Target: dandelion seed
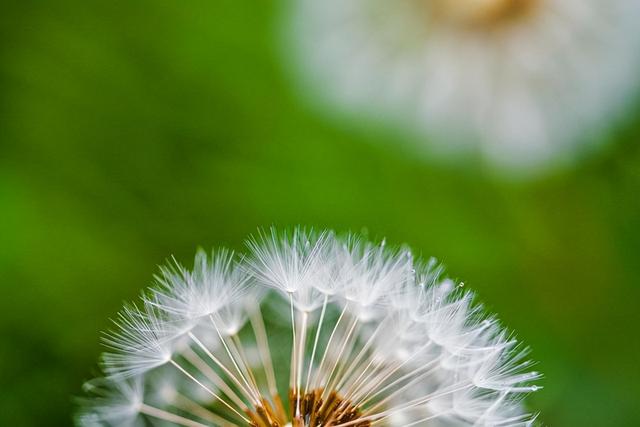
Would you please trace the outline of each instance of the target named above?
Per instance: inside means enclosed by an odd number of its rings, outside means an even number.
[[[77,417],[78,426],[139,426],[143,425],[292,427],[403,426],[421,425],[516,426],[532,425],[536,417],[523,410],[522,397],[540,387],[532,383],[541,376],[531,370],[526,351],[473,301],[472,295],[442,276],[442,269],[433,259],[424,264],[405,248],[396,249],[350,236],[342,239],[331,232],[315,233],[298,229],[291,233],[264,233],[248,241],[249,253],[236,259],[227,251],[217,251],[210,257],[199,250],[192,271],[177,264],[162,268],[156,285],[143,295],[140,307],[126,306],[116,321],[119,330],[106,334],[105,341],[111,350],[102,357],[106,376],[86,383],[87,394]]]
[[[524,174],[571,162],[580,153],[593,148],[603,130],[621,116],[638,91],[637,69],[640,64],[640,33],[637,28],[640,11],[640,2],[633,0],[402,0],[300,0],[293,2],[285,51],[304,86],[319,95],[332,111],[341,109],[356,116],[368,115],[412,130],[430,153],[451,156],[477,154],[506,172]]]

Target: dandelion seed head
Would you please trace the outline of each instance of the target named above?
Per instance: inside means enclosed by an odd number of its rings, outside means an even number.
[[[170,424],[196,427],[226,425],[232,426],[367,427],[374,424],[394,426],[422,425],[521,426],[536,419],[524,409],[521,396],[537,390],[540,373],[531,370],[526,350],[474,301],[473,295],[445,277],[441,266],[435,261],[421,262],[406,248],[394,249],[388,245],[364,241],[355,235],[339,236],[332,232],[316,233],[298,229],[285,234],[272,230],[249,240],[249,253],[238,257],[221,249],[209,255],[199,250],[192,271],[175,263],[163,269],[155,287],[143,294],[141,306],[126,305],[115,322],[117,329],[104,335],[109,350],[102,358],[106,377],[87,383],[89,397],[77,418],[78,425],[161,425]]]

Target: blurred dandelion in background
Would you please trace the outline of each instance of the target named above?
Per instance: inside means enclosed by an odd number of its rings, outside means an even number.
[[[389,249],[384,242],[375,244],[354,236],[338,237],[332,232],[312,233],[298,229],[290,233],[265,233],[249,241],[250,254],[241,258],[221,249],[210,256],[199,250],[191,271],[175,263],[161,269],[156,285],[143,294],[140,306],[126,306],[116,321],[117,331],[107,334],[104,341],[113,349],[101,358],[107,377],[86,382],[87,397],[77,418],[79,426],[108,425],[126,426],[176,424],[186,426],[360,426],[385,425],[408,426],[527,426],[536,419],[523,408],[522,397],[539,387],[531,383],[541,376],[533,371],[525,349],[476,303],[471,293],[444,276],[437,262],[415,260],[408,248]]]
[[[285,51],[304,89],[316,94],[334,110],[394,123],[409,130],[427,152],[442,157],[459,156],[478,157],[506,174],[525,175],[571,164],[577,157],[594,149],[604,138],[607,128],[621,118],[637,89],[637,70],[640,63],[640,31],[636,28],[640,14],[640,2],[633,0],[411,0],[402,1],[381,0],[302,0],[291,2],[290,20]]]

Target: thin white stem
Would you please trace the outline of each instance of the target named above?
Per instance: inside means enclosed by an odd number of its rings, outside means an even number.
[[[290,308],[290,316],[292,331],[292,343],[290,379],[290,389],[294,389],[296,383],[295,380],[296,353],[296,341],[297,343],[296,335],[295,320],[293,298],[293,294],[289,292]]]
[[[197,384],[201,387],[211,395],[218,400],[229,409],[237,415],[244,420],[249,423],[250,421],[239,412],[232,406],[218,395],[214,392],[208,387],[198,380],[181,366],[176,362],[174,360],[170,360],[170,363],[180,371],[186,376]]]
[[[218,415],[182,394],[175,392],[175,396],[171,404],[177,408],[191,413],[200,418],[212,422],[216,425],[225,426],[235,426],[239,427],[239,425],[228,420]]]
[[[210,427],[205,424],[200,423],[196,421],[192,420],[164,410],[142,403],[139,407],[139,412],[153,417],[159,419],[163,420],[183,426],[188,427]]]
[[[328,388],[331,390],[339,390],[336,383],[341,382],[342,378],[342,373],[345,368],[347,364],[342,362],[351,360],[351,354],[356,343],[357,334],[353,334],[353,331],[359,324],[356,317],[354,324],[351,328],[338,357],[335,364],[334,369],[337,367],[338,368],[333,377]],[[346,348],[348,350],[345,352]]]
[[[395,397],[397,395],[405,390],[413,384],[432,374],[435,368],[431,368],[419,373],[419,370],[408,373],[389,384],[378,391],[361,402],[358,406],[365,406],[368,402],[388,389],[409,378],[411,379],[405,384],[388,395],[369,409],[373,411]],[[421,366],[420,370],[424,368]]]
[[[215,364],[219,366],[232,381],[237,385],[239,389],[245,396],[249,400],[253,403],[257,403],[256,398],[252,394],[227,367],[227,366],[211,353],[211,351],[192,333],[188,333],[189,337],[196,343]]]
[[[310,379],[318,343],[321,329],[323,323],[327,305],[328,301],[328,295],[325,295],[320,316],[317,327],[312,351],[311,356],[309,363],[306,381],[305,384],[305,396],[309,388],[310,383]]]
[[[302,315],[302,323],[300,329],[300,342],[298,343],[298,347],[296,382],[296,415],[300,417],[300,405],[301,395],[300,397],[301,385],[302,369],[304,356],[304,352],[306,344],[306,334],[307,324],[309,313],[303,310]]]
[[[358,319],[356,316],[353,321],[341,346],[337,356],[330,371],[328,376],[326,377],[327,385],[329,385],[331,381],[336,368],[341,361],[341,358],[344,351],[355,328],[358,323]],[[323,392],[323,396],[329,392],[329,387],[325,387]]]
[[[479,419],[477,420],[475,425],[481,425],[480,422],[485,421],[487,417],[488,414],[490,414],[498,408],[502,403],[507,396],[509,392],[502,392],[500,395],[490,407],[486,409]]]
[[[389,317],[385,317],[376,328],[374,332],[370,335],[367,341],[358,354],[351,363],[349,369],[345,373],[342,380],[340,382],[337,387],[338,389],[342,389],[342,387],[346,387],[350,380],[354,370],[358,369],[362,358],[366,355],[366,353],[373,343],[376,336],[382,329],[382,327],[388,318]]]
[[[414,421],[404,425],[404,427],[408,427],[428,421],[442,416],[447,412],[443,412],[437,414],[426,417],[423,418],[416,421]],[[387,418],[385,417],[384,417],[377,420],[371,422],[371,425],[376,425],[382,422]]]
[[[432,343],[429,340],[426,344],[420,347],[412,353],[412,355],[401,363],[397,364],[392,364],[386,369],[387,373],[385,374],[385,370],[382,371],[383,375],[382,377],[378,376],[374,381],[366,381],[372,386],[368,387],[368,392],[362,399],[367,398],[372,391],[381,384],[388,378],[409,362],[415,357],[423,351]],[[360,396],[363,393],[359,393]]]
[[[352,393],[357,394],[361,392],[359,388],[361,384],[365,383],[370,386],[372,381],[369,380],[373,377],[379,376],[379,366],[370,373],[365,376],[368,370],[374,365],[375,361],[375,353],[369,356],[370,361],[364,369],[359,375],[351,384],[346,395],[350,397]],[[392,348],[397,340],[394,335],[394,339],[387,343],[388,348]],[[386,368],[382,368],[383,373]],[[364,387],[366,389],[370,389],[370,387]]]
[[[364,384],[354,394],[353,401],[359,403],[369,399],[373,392],[375,396],[378,392],[377,389],[402,366],[395,363],[395,365],[384,366],[371,372],[371,373],[363,383]]]
[[[249,391],[253,393],[253,397],[256,402],[259,402],[260,398],[259,392],[253,388],[240,368],[234,356],[231,352],[230,349],[215,322],[212,316],[209,316],[212,323],[231,361],[239,375]]]
[[[379,421],[392,415],[397,412],[415,407],[441,397],[472,387],[474,384],[467,383],[463,383],[464,385],[445,391],[413,400],[403,405],[400,405],[378,413],[370,414],[364,416],[348,422],[335,425],[334,427],[344,427],[367,421]]]
[[[327,343],[325,346],[323,354],[316,374],[313,382],[314,386],[312,389],[318,388],[319,384],[320,378],[329,349],[331,349],[331,344],[338,328],[338,326],[341,322],[347,310],[349,303],[346,303],[339,317],[334,326]]]
[[[244,369],[250,380],[253,387],[260,396],[259,388],[256,381],[255,376],[249,364],[247,356],[241,341],[237,334],[231,336],[233,345],[232,349],[237,355]]]
[[[260,308],[258,306],[251,314],[250,319],[258,347],[262,363],[265,373],[270,394],[273,396],[278,393],[276,380],[266,330]]]
[[[223,379],[215,372],[213,368],[209,365],[195,352],[190,347],[182,353],[184,358],[197,368],[210,380],[242,410],[246,410],[248,407]]]

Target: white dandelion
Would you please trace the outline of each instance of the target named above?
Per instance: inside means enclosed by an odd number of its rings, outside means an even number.
[[[154,288],[143,294],[141,308],[126,306],[116,321],[119,330],[106,334],[105,343],[111,348],[102,358],[106,376],[86,383],[87,393],[77,417],[78,425],[140,426],[144,425],[294,427],[401,426],[530,426],[536,418],[524,409],[523,396],[539,388],[534,383],[541,375],[531,371],[526,350],[473,300],[472,294],[442,275],[442,268],[432,260],[426,263],[416,260],[407,248],[390,249],[385,243],[371,243],[355,236],[339,237],[332,232],[314,233],[298,229],[290,233],[268,232],[248,241],[249,253],[238,258],[226,251],[217,251],[210,257],[199,250],[192,272],[176,263],[161,270]]]
[[[622,116],[638,89],[640,62],[640,32],[636,26],[640,16],[640,1],[627,0],[292,0],[285,52],[304,87],[310,88],[333,107],[373,118],[391,121],[414,131],[426,150],[437,154],[478,155],[508,172],[528,173],[569,163],[595,145],[604,130]]]

